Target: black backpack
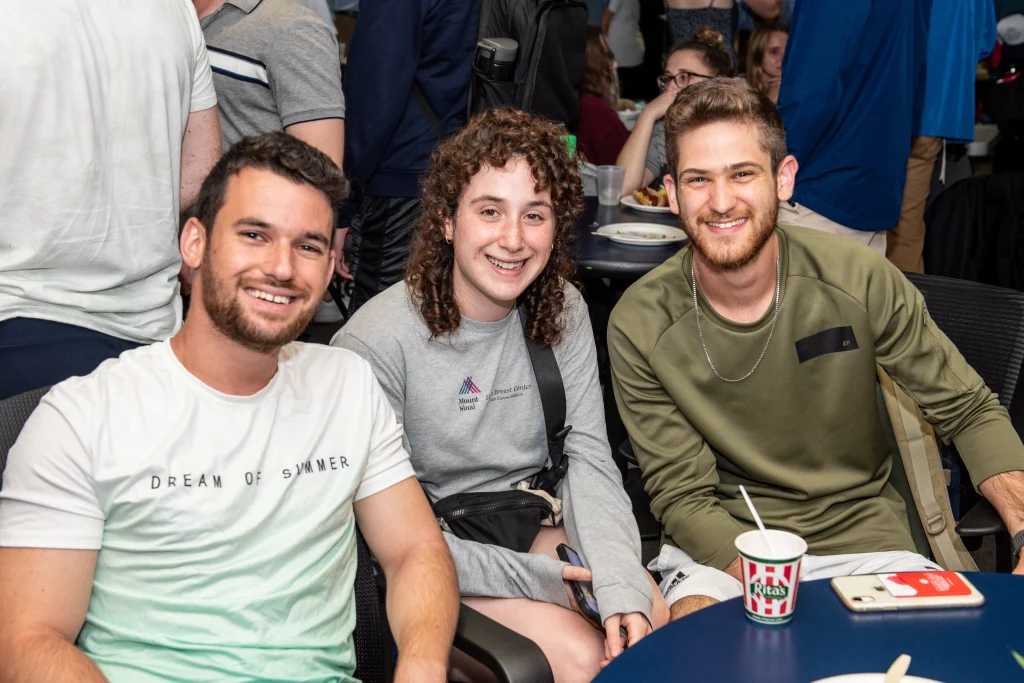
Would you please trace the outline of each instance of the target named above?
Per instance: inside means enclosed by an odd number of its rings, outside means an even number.
[[[588,16],[586,3],[582,0],[481,0],[478,38],[511,38],[519,43],[513,82],[509,83],[491,83],[474,70],[470,99],[470,115],[487,109],[507,105],[565,123],[573,131],[578,123],[580,86],[585,66],[586,32]]]
[[[580,87],[585,65],[587,7],[584,0],[481,0],[478,39],[493,38],[510,38],[518,43],[513,77],[511,81],[492,81],[474,67],[467,109],[469,116],[494,108],[509,106],[563,123],[573,132],[578,124]],[[415,84],[411,93],[439,138],[445,138],[445,131]]]

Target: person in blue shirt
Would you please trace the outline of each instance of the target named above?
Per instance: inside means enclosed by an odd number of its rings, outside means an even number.
[[[780,205],[778,223],[819,229],[852,237],[884,253],[887,234],[899,221],[913,123],[914,87],[918,71],[924,13],[922,7],[931,0],[859,0],[795,0],[778,104],[785,126],[789,152],[800,162],[793,199]]]
[[[473,55],[477,41],[479,0],[375,0],[361,3],[358,19],[350,44],[344,82],[346,120],[345,170],[355,189],[339,220],[342,240],[352,230],[344,255],[339,251],[336,270],[341,277],[356,280],[349,312],[403,278],[412,229],[419,217],[419,183],[439,136],[424,110],[428,107],[448,135],[465,124]],[[417,104],[413,87],[419,90],[427,107]]]
[[[932,0],[927,40],[925,74],[917,84],[913,135],[900,220],[888,237],[886,252],[888,259],[905,272],[924,273],[923,253],[925,236],[924,215],[935,163],[943,149],[944,141],[969,142],[974,136],[975,100],[975,76],[977,63],[989,54],[996,41],[995,7],[992,0]]]

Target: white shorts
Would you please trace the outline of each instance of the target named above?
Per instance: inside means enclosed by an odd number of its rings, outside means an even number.
[[[743,592],[741,583],[722,571],[696,563],[683,551],[673,546],[664,545],[658,557],[649,563],[648,569],[662,573],[663,579],[659,586],[668,606],[686,596],[699,595],[723,601],[742,596]],[[828,579],[839,576],[860,575],[899,571],[913,571],[942,570],[940,566],[919,554],[906,551],[882,552],[821,556],[805,555],[801,567],[801,581]]]

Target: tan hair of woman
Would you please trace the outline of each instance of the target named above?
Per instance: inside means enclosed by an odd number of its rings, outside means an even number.
[[[788,37],[788,27],[774,22],[760,24],[752,34],[749,44],[746,68],[746,78],[752,86],[768,95],[773,103],[777,103],[782,74],[782,64]]]
[[[602,99],[614,109],[617,103],[616,70],[614,55],[608,43],[606,36],[601,33],[599,28],[595,26],[588,26],[585,56],[585,67],[580,86],[581,92],[589,94]]]

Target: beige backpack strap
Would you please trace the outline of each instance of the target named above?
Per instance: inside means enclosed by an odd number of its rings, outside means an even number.
[[[878,365],[877,371],[884,399],[919,516],[926,532],[935,561],[949,571],[977,571],[977,566],[956,532],[945,483],[936,438],[932,426],[927,422],[915,401]]]

